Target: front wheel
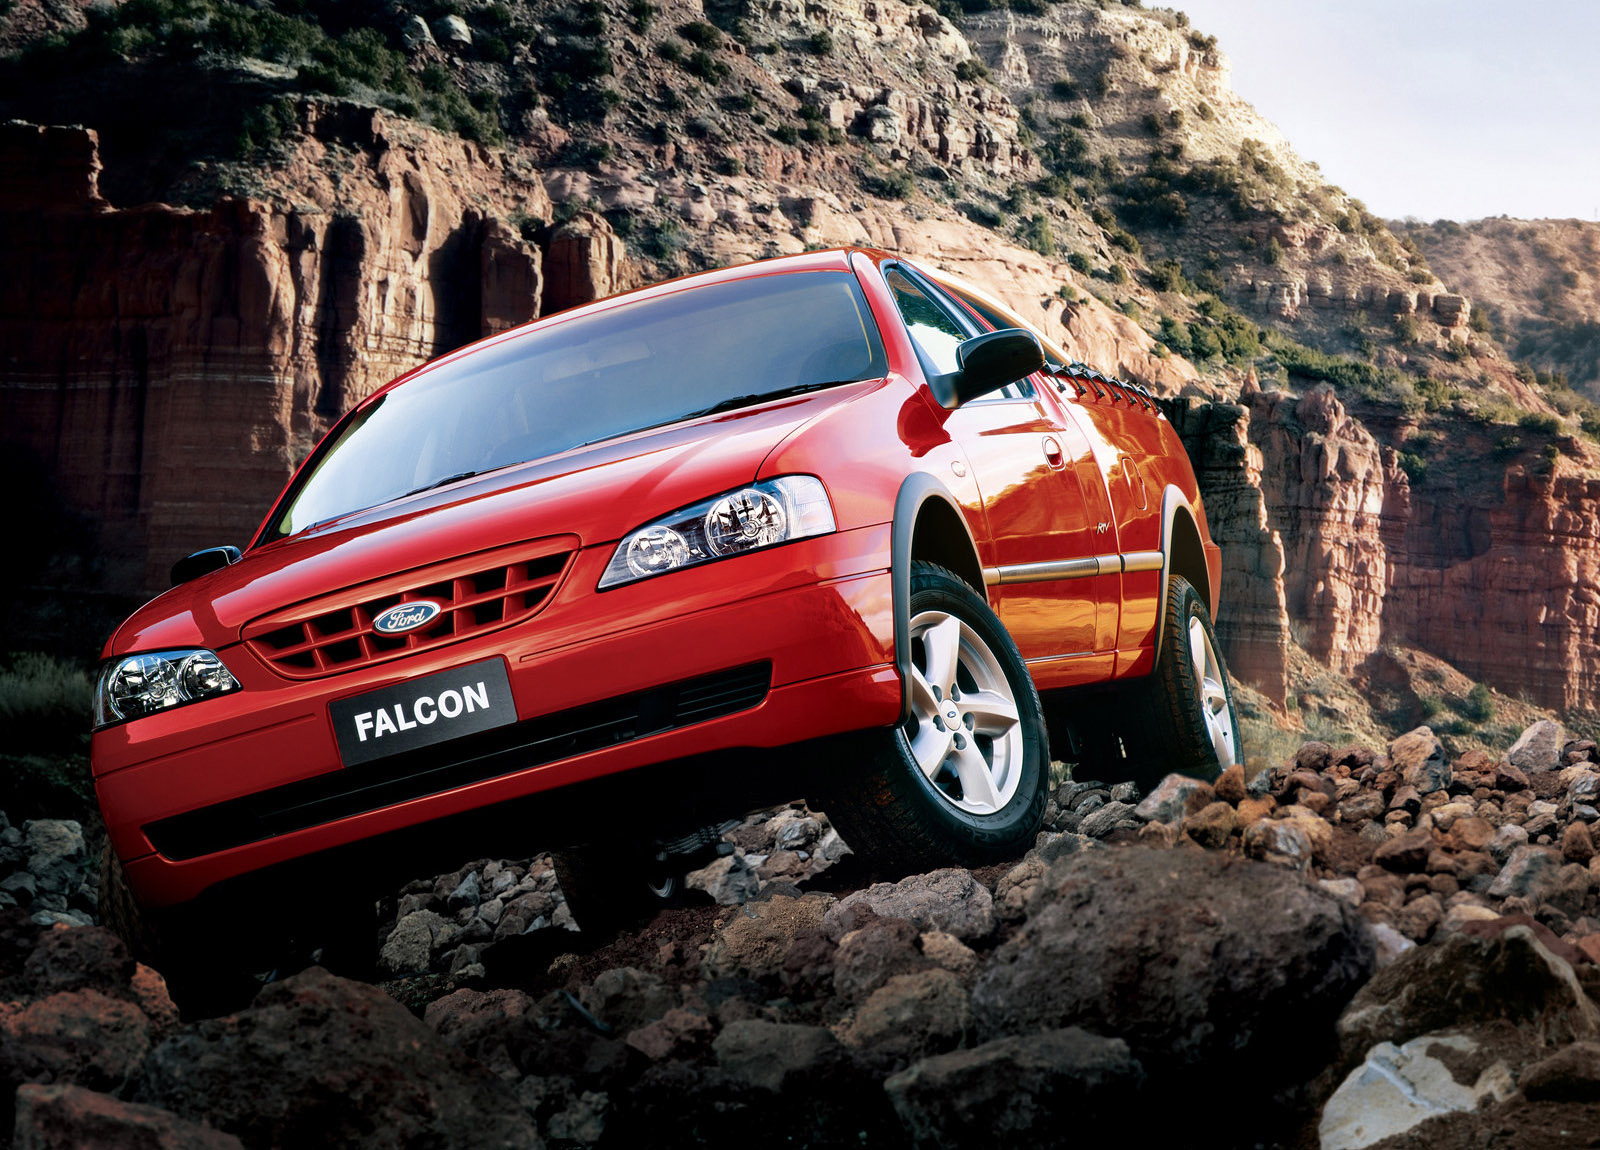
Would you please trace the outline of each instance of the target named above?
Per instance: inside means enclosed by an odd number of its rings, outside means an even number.
[[[101,924],[122,939],[135,959],[157,969],[165,978],[170,996],[186,1018],[208,1017],[228,1013],[247,1006],[260,986],[260,980],[215,954],[213,930],[170,913],[163,919],[144,911],[132,894],[123,866],[108,842],[103,845],[99,863],[99,907]]]
[[[1036,688],[1018,650],[996,615],[974,589],[946,569],[918,561],[912,565],[910,610],[911,716],[896,728],[867,735],[860,745],[863,760],[844,765],[823,805],[848,844],[871,863],[892,868],[985,864],[1026,851],[1041,823],[1048,790],[1047,741]]]
[[[1133,690],[1123,735],[1137,779],[1146,790],[1166,774],[1175,772],[1210,781],[1239,760],[1240,737],[1229,677],[1205,602],[1188,581],[1174,574],[1168,580],[1159,661],[1148,680]]]

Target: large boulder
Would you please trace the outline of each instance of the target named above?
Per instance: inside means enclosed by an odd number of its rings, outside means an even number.
[[[447,1043],[480,1062],[503,1078],[515,1080],[520,1074],[511,1053],[510,1034],[520,1027],[520,1021],[533,1011],[534,1000],[523,991],[503,988],[486,991],[464,987],[427,1005],[423,1021]]]
[[[1215,799],[1215,793],[1210,783],[1175,773],[1164,777],[1155,789],[1136,806],[1135,813],[1138,818],[1163,823],[1177,823],[1186,817],[1197,813]]]
[[[946,1052],[960,1046],[969,1037],[974,1025],[968,995],[956,974],[942,968],[895,976],[870,995],[839,1033],[845,1043],[862,1051],[865,1058],[876,1065],[892,1069],[902,1067],[917,1058]]]
[[[25,822],[23,829],[27,871],[33,875],[39,892],[66,896],[76,892],[83,882],[89,866],[82,826],[75,820],[42,819]]]
[[[193,1121],[207,1121],[236,1136],[248,1147],[327,1145],[370,1147],[423,1144],[437,1148],[495,1146],[537,1148],[538,1134],[509,1086],[447,1043],[381,990],[312,969],[263,989],[249,1010],[179,1028],[149,1055],[135,1100],[168,1109]]]
[[[865,905],[880,916],[908,919],[920,930],[940,930],[964,940],[986,937],[994,930],[995,919],[991,894],[968,871],[958,868],[947,868],[924,874],[910,876],[896,883],[880,883],[849,895],[830,911],[824,925],[836,923],[852,908]]]
[[[1468,1028],[1480,1023],[1508,1021],[1546,1046],[1600,1036],[1600,1011],[1588,997],[1571,966],[1544,946],[1529,926],[1516,926],[1486,938],[1457,933],[1402,954],[1357,993],[1337,1023],[1345,1066],[1353,1065],[1380,1042],[1403,1045],[1412,1039],[1445,1028]]]
[[[151,1046],[150,1021],[137,1004],[92,988],[58,992],[31,1002],[0,1004],[0,1084],[39,1081],[74,1083],[96,1090],[117,1090],[135,1078]]]
[[[199,1123],[191,1123],[158,1108],[125,1102],[109,1095],[76,1086],[24,1084],[16,1093],[16,1119],[11,1144],[14,1150],[80,1150],[85,1147],[124,1147],[130,1150],[243,1150],[238,1138]]]
[[[776,975],[783,967],[786,957],[798,934],[817,929],[834,901],[830,895],[809,894],[799,898],[781,895],[742,906],[717,928],[702,963],[702,971],[709,977],[745,976],[757,978]]]
[[[1396,738],[1389,744],[1389,756],[1392,768],[1399,772],[1404,783],[1415,788],[1420,796],[1448,788],[1452,780],[1451,766],[1440,741],[1429,727],[1421,726]]]
[[[592,984],[582,987],[579,998],[583,1006],[617,1033],[623,1034],[657,1020],[679,1004],[679,994],[657,974],[631,967],[611,969],[601,972]]]
[[[1357,1150],[1412,1129],[1441,1114],[1473,1111],[1502,1102],[1517,1091],[1508,1065],[1467,1035],[1428,1035],[1399,1046],[1384,1042],[1369,1051],[1364,1062],[1348,1076],[1323,1109],[1318,1131],[1320,1150]]]
[[[978,1047],[927,1058],[887,1080],[884,1087],[917,1148],[993,1145],[1013,1150],[1088,1142],[1114,1135],[1121,1142],[1129,1131],[1130,1109],[1146,1077],[1124,1041],[1073,1028],[994,1040]]]
[[[1507,762],[1530,774],[1554,770],[1561,766],[1561,754],[1568,737],[1559,723],[1547,719],[1536,722],[1523,731],[1506,754]]]
[[[733,1080],[776,1095],[782,1095],[823,1078],[833,1077],[850,1064],[848,1056],[832,1033],[821,1027],[778,1023],[761,1020],[747,1020],[732,1023],[714,1040],[713,1047],[719,1066]]]
[[[1015,937],[1001,945],[977,982],[972,1003],[983,1035],[1000,1036],[1075,1025],[1124,1038],[1150,1073],[1173,1068],[1198,1090],[1248,1075],[1260,1087],[1305,1076],[1327,1060],[1339,1011],[1375,968],[1375,945],[1365,923],[1345,902],[1283,869],[1211,853],[1131,851],[1085,853],[1055,862],[1031,898],[1029,919]]]

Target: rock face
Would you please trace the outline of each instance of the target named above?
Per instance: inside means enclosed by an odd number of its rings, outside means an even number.
[[[1263,464],[1261,488],[1268,505],[1268,523],[1285,541],[1284,591],[1289,616],[1307,623],[1306,648],[1317,660],[1348,674],[1378,647],[1383,633],[1388,558],[1381,536],[1386,493],[1382,452],[1372,434],[1351,417],[1329,389],[1323,387],[1297,400],[1275,391],[1250,395],[1251,427],[1262,448]]]
[[[1145,1067],[1178,1066],[1193,1080],[1248,1074],[1258,1081],[1293,1073],[1289,1065],[1303,1056],[1314,1062],[1332,1042],[1332,1020],[1374,967],[1374,949],[1366,927],[1347,905],[1278,868],[1225,859],[1213,853],[1114,852],[1083,853],[1054,863],[1029,901],[1029,919],[1017,937],[1001,946],[974,989],[974,1008],[983,1032],[995,1036],[1076,1024],[1124,1038]]]
[[[17,271],[0,284],[0,341],[9,351],[0,369],[0,412],[11,448],[32,452],[55,479],[61,498],[97,522],[110,586],[125,593],[160,589],[172,560],[205,546],[244,542],[278,489],[332,419],[363,395],[433,355],[540,314],[541,252],[490,212],[549,214],[544,188],[502,169],[495,155],[373,111],[323,115],[306,105],[299,208],[287,210],[248,200],[222,200],[210,209],[114,208],[99,196],[97,138],[92,130],[9,124],[0,129],[0,169],[40,173],[39,180],[0,182],[0,237]],[[321,152],[356,146],[364,159],[335,192],[314,162]],[[598,281],[570,281],[567,292],[616,287],[626,268],[614,238]]]
[[[1218,407],[1186,414],[1179,426],[1198,461],[1207,499],[1230,571],[1222,633],[1242,678],[1276,688],[1276,633],[1272,625],[1274,558],[1268,539],[1282,540],[1283,619],[1303,628],[1304,646],[1317,660],[1340,672],[1353,673],[1388,641],[1413,643],[1449,661],[1468,675],[1555,708],[1588,707],[1600,682],[1600,613],[1600,548],[1587,529],[1600,511],[1600,480],[1510,468],[1493,492],[1449,499],[1415,493],[1393,450],[1381,445],[1327,388],[1314,388],[1301,397],[1247,388],[1242,398],[1250,413],[1242,433],[1226,431]],[[1218,434],[1245,441],[1247,453],[1259,453],[1258,478],[1250,474],[1253,455],[1246,454],[1243,483],[1211,465]],[[1483,470],[1472,482],[1492,485],[1496,472]],[[1259,495],[1266,511],[1262,526],[1251,500]],[[1237,616],[1226,606],[1241,598]]]
[[[1251,408],[1240,404],[1209,403],[1188,397],[1172,400],[1166,408],[1195,468],[1213,537],[1222,548],[1224,593],[1216,622],[1231,674],[1257,686],[1281,705],[1287,697],[1289,632],[1285,585],[1285,555],[1282,535],[1270,525],[1262,484],[1263,450],[1250,440]]]

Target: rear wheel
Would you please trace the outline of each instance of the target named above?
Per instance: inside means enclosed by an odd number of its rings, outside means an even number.
[[[686,888],[684,873],[672,863],[613,847],[585,846],[551,852],[552,865],[570,913],[584,934],[601,941],[650,920],[658,911],[683,904]]]
[[[1151,677],[1134,688],[1126,701],[1123,737],[1136,780],[1147,789],[1171,771],[1210,781],[1239,760],[1240,739],[1230,680],[1205,602],[1187,579],[1169,575],[1160,656]]]
[[[900,868],[956,864],[979,865],[1023,852],[1041,824],[1048,786],[1047,740],[1034,683],[1010,636],[983,598],[951,571],[919,561],[912,566],[910,613],[911,664],[911,716],[895,729],[867,734],[859,744],[866,762],[852,763],[838,774],[825,805],[830,819],[852,848],[872,864]]]

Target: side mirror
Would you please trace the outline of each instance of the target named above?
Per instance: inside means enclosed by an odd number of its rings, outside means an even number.
[[[1009,385],[1042,368],[1045,362],[1043,350],[1036,336],[1022,328],[1008,328],[967,339],[957,347],[958,370],[940,378],[952,400],[947,406],[956,407],[970,400]]]
[[[239,560],[242,554],[236,546],[222,546],[201,550],[174,562],[170,572],[172,584],[177,586],[214,571],[219,570]]]

